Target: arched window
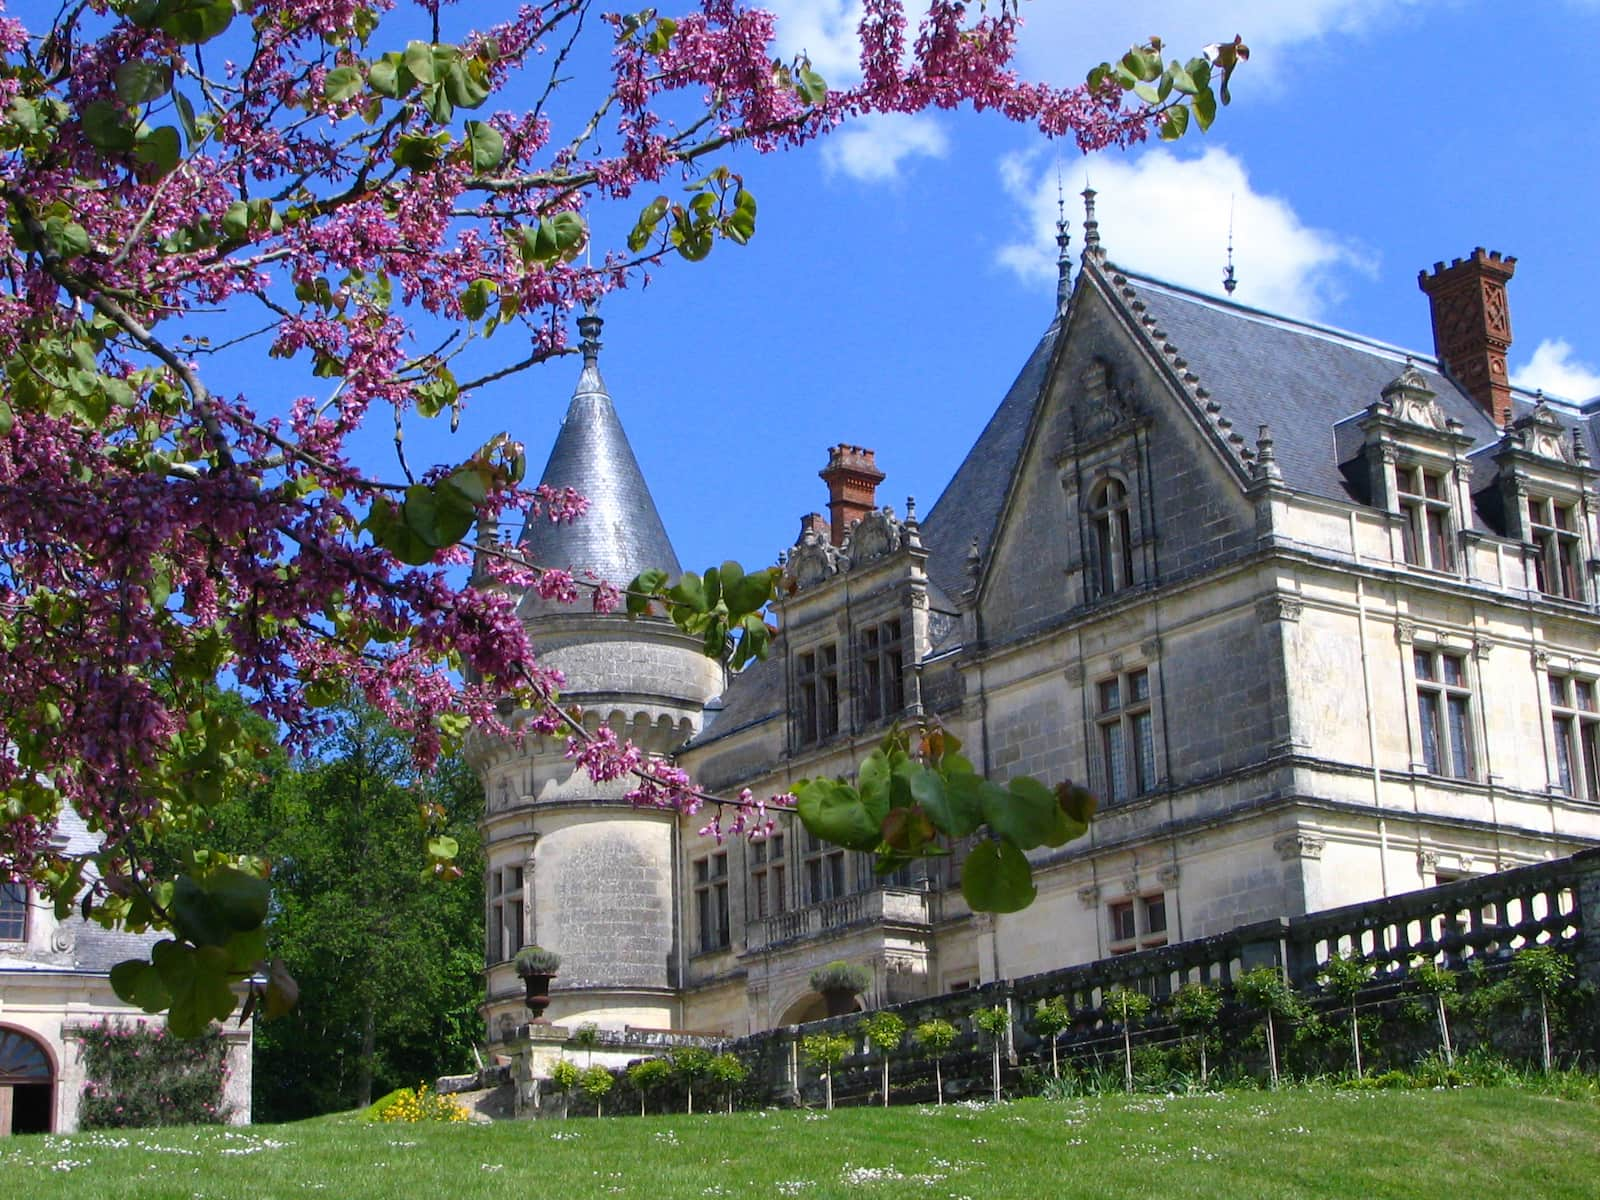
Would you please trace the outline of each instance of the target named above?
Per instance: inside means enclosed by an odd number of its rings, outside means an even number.
[[[1089,509],[1090,524],[1095,547],[1095,569],[1098,594],[1105,595],[1129,587],[1134,580],[1130,507],[1127,488],[1119,479],[1107,478],[1092,491]]]

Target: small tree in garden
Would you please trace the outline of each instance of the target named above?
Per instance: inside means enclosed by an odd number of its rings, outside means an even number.
[[[1454,1067],[1454,1053],[1447,1015],[1447,1009],[1457,994],[1457,979],[1454,972],[1429,960],[1421,960],[1412,966],[1407,982],[1416,993],[1432,998],[1441,1044],[1447,1065]]]
[[[937,1104],[942,1106],[943,1100],[941,1059],[956,1039],[958,1031],[952,1023],[936,1018],[919,1023],[913,1031],[912,1036],[924,1053],[933,1060],[935,1067],[936,1091]]]
[[[596,1103],[596,1117],[601,1116],[604,1097],[612,1090],[615,1081],[611,1071],[603,1066],[591,1065],[582,1070],[579,1081],[579,1086],[586,1096]]]
[[[1276,1048],[1276,1019],[1294,1021],[1301,1011],[1300,1001],[1289,986],[1280,969],[1275,966],[1262,966],[1242,974],[1233,981],[1234,994],[1240,1003],[1264,1014],[1270,1082],[1273,1089],[1279,1085],[1279,1073]]]
[[[1218,990],[1198,981],[1193,981],[1183,985],[1172,997],[1171,1010],[1173,1018],[1183,1033],[1195,1037],[1198,1043],[1202,1088],[1209,1083],[1208,1057],[1208,1044],[1209,1038],[1223,1007],[1223,998]]]
[[[1040,1000],[1033,1014],[1032,1026],[1039,1035],[1047,1039],[1050,1047],[1052,1074],[1053,1078],[1059,1078],[1058,1041],[1060,1034],[1070,1027],[1072,1020],[1071,1011],[1064,996]]]
[[[841,1034],[818,1033],[801,1038],[800,1052],[806,1063],[821,1072],[825,1082],[826,1108],[831,1111],[833,1107],[833,1071],[849,1051],[853,1042],[847,1035]]]
[[[631,1064],[626,1070],[627,1083],[638,1093],[640,1106],[640,1115],[645,1116],[647,1095],[662,1089],[670,1080],[672,1075],[672,1066],[667,1060],[659,1058],[650,1058]]]
[[[1324,988],[1347,1006],[1351,1042],[1355,1072],[1358,1079],[1364,1076],[1359,1026],[1356,1001],[1361,991],[1370,980],[1373,972],[1373,965],[1358,954],[1348,956],[1335,952],[1322,969],[1319,978]]]
[[[1151,1007],[1151,998],[1140,991],[1117,985],[1105,992],[1103,1008],[1107,1016],[1121,1026],[1124,1044],[1125,1091],[1131,1093],[1133,1089],[1133,1074],[1131,1052],[1131,1026],[1148,1015]]]
[[[700,1047],[689,1046],[678,1049],[673,1055],[673,1071],[684,1083],[687,1093],[687,1113],[693,1114],[694,1084],[710,1075],[713,1056],[710,1051]]]
[[[709,1066],[709,1076],[717,1083],[721,1085],[724,1091],[727,1112],[732,1114],[735,1094],[738,1087],[748,1076],[748,1068],[738,1056],[730,1052],[716,1054]]]
[[[1010,1025],[1010,1016],[1008,1010],[1001,1006],[995,1006],[988,1009],[981,1010],[974,1015],[974,1024],[988,1036],[991,1044],[992,1062],[993,1099],[997,1104],[1001,1098],[1001,1044]]]
[[[1559,990],[1573,975],[1573,965],[1569,956],[1550,947],[1534,945],[1518,950],[1512,959],[1511,974],[1519,989],[1527,996],[1536,997],[1539,1005],[1543,1070],[1547,1073],[1552,1069],[1552,1053],[1548,1005],[1548,998]]]
[[[889,1106],[890,1082],[890,1054],[900,1047],[906,1030],[906,1023],[902,1018],[892,1012],[880,1011],[872,1014],[862,1022],[862,1031],[867,1041],[880,1055],[882,1074],[882,1102],[885,1107]]]
[[[592,1053],[599,1040],[599,1028],[594,1022],[587,1022],[578,1026],[573,1035],[572,1041],[586,1052],[586,1061],[585,1066],[593,1066]]]
[[[566,1119],[569,1114],[570,1093],[580,1082],[581,1073],[577,1065],[563,1058],[558,1061],[551,1070],[550,1085],[563,1097],[562,1118]]]

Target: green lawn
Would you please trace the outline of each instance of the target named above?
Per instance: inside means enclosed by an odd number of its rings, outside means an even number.
[[[70,1197],[273,1200],[286,1197],[541,1200],[618,1196],[654,1200],[726,1196],[972,1200],[1161,1197],[1277,1198],[1486,1197],[1591,1200],[1600,1192],[1600,1105],[1514,1090],[1367,1092],[1295,1090],[1170,1098],[1139,1096],[1052,1102],[1032,1100],[1000,1106],[792,1112],[466,1125],[390,1126],[339,1118],[248,1130],[195,1129],[14,1139],[0,1145],[0,1195],[30,1200]]]

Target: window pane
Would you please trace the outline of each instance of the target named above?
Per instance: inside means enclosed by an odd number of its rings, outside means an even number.
[[[1424,473],[1423,477],[1426,495],[1433,499],[1442,499],[1444,494],[1443,476],[1431,473]]]
[[[1429,653],[1421,651],[1414,651],[1414,668],[1417,679],[1431,681],[1435,679],[1433,656]]]
[[[1131,696],[1131,702],[1148,700],[1150,696],[1148,671],[1142,670],[1133,673],[1128,677]]]
[[[1136,780],[1138,792],[1142,794],[1152,789],[1156,780],[1153,740],[1153,720],[1149,711],[1134,716],[1131,720],[1136,758]]]
[[[1550,703],[1555,706],[1570,707],[1572,702],[1566,694],[1566,678],[1553,673],[1548,676],[1548,691]]]
[[[1167,920],[1164,895],[1148,898],[1145,903],[1146,909],[1146,926],[1148,934],[1158,934],[1165,933],[1167,929]]]
[[[1108,791],[1112,799],[1120,800],[1128,797],[1127,769],[1124,748],[1123,731],[1119,722],[1102,726],[1104,763]]]
[[[22,941],[26,935],[27,886],[21,883],[0,883],[0,940]]]
[[[1448,700],[1448,712],[1450,729],[1451,773],[1458,778],[1469,778],[1471,774],[1469,747],[1470,749],[1467,703],[1465,697],[1451,696]]]
[[[1420,724],[1424,766],[1430,774],[1440,774],[1441,762],[1439,742],[1439,703],[1437,694],[1430,692],[1421,692],[1418,697]]]
[[[1576,689],[1577,707],[1589,711],[1595,711],[1594,685],[1590,681],[1576,681]]]
[[[1561,790],[1569,795],[1573,793],[1573,782],[1571,752],[1571,742],[1574,723],[1572,717],[1556,717],[1554,723],[1558,777]]]
[[[1451,656],[1444,656],[1441,661],[1443,670],[1444,682],[1448,685],[1459,687],[1464,685],[1464,664],[1461,659]]]
[[[1124,941],[1136,938],[1135,915],[1132,903],[1111,905],[1110,912],[1113,941]]]
[[[1443,509],[1430,509],[1427,514],[1427,526],[1429,546],[1429,561],[1427,565],[1439,570],[1452,569],[1453,561],[1448,535],[1448,525]]]
[[[1587,721],[1580,724],[1579,732],[1586,790],[1588,799],[1600,801],[1600,722]]]
[[[1120,707],[1120,695],[1119,682],[1115,679],[1099,683],[1099,696],[1100,712],[1105,713],[1117,711]]]
[[[773,866],[771,873],[771,908],[774,915],[786,911],[785,872],[783,865]]]

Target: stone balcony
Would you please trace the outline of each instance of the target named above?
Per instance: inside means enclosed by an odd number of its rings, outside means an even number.
[[[797,943],[830,937],[855,929],[877,926],[888,926],[921,933],[930,929],[929,892],[909,888],[887,887],[821,902],[763,919],[750,922],[747,928],[746,952],[764,952]]]

